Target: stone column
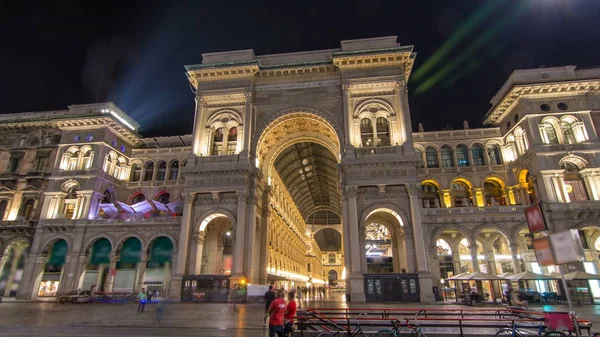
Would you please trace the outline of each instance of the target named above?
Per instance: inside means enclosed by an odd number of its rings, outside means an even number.
[[[392,244],[392,255],[393,269],[393,273],[399,273],[401,272],[400,259],[400,255],[398,247],[398,240],[395,235],[392,239],[391,246]]]
[[[359,243],[361,268],[361,272],[363,275],[368,273],[368,266],[366,256],[366,231],[365,227],[359,226]]]
[[[270,215],[269,204],[270,194],[271,193],[267,192],[263,200],[263,213],[261,218],[260,231],[260,243],[258,249],[260,250],[259,255],[258,279],[257,281],[261,284],[266,284],[268,276],[267,274],[268,260],[268,249],[269,245],[268,238],[268,223]]]
[[[117,251],[116,254],[111,254],[110,261],[109,269],[109,273],[107,277],[105,283],[106,281],[105,287],[104,285],[105,292],[111,292],[113,291],[114,279],[116,275],[116,266],[120,253],[121,252]]]
[[[408,268],[407,253],[407,248],[405,245],[406,238],[410,235],[405,231],[403,236],[398,239],[397,243],[399,254],[397,258],[398,260],[398,267],[399,265],[398,273],[402,272],[402,269],[405,269],[405,272],[411,272]]]
[[[404,240],[404,244],[406,255],[405,262],[405,266],[407,273],[417,273],[418,271],[415,265],[416,254],[414,246],[414,233],[410,231],[405,231]]]
[[[348,209],[348,216],[347,220],[349,225],[349,232],[348,234],[350,247],[344,251],[350,255],[350,268],[349,272],[350,294],[350,300],[353,302],[366,302],[366,298],[364,290],[364,277],[362,273],[361,255],[359,232],[357,201],[357,186],[346,186],[346,193]]]
[[[207,155],[210,153],[206,151],[208,145],[203,141],[204,137],[204,132],[207,115],[204,112],[205,108],[207,105],[205,101],[199,96],[195,97],[196,103],[196,109],[193,130],[193,134],[192,153],[197,156]]]
[[[15,249],[15,253],[12,260],[10,265],[10,269],[7,280],[6,281],[6,286],[5,291],[3,296],[6,297],[10,297],[10,294],[15,274],[18,266],[19,258],[21,254],[20,250]],[[2,266],[4,265],[8,257],[3,255],[2,260]],[[2,270],[2,268],[0,268],[0,273]]]
[[[256,241],[256,226],[257,226],[255,217],[258,212],[256,210],[255,197],[252,191],[248,198],[247,198],[246,215],[246,231],[244,236],[245,240],[244,255],[245,259],[243,273],[246,277],[248,282],[256,282],[255,275],[257,259],[256,258],[255,250],[258,249]]]
[[[600,188],[598,187],[594,178],[595,173],[594,175],[593,169],[584,169],[580,171],[580,172],[584,181],[588,196],[590,200],[600,200]]]
[[[201,231],[203,232],[196,233],[191,236],[191,242],[189,260],[189,265],[187,269],[191,275],[200,275],[202,267],[203,255],[204,244],[206,236],[206,231]]]
[[[492,252],[491,251],[488,255],[487,265],[488,269],[488,273],[492,275],[496,275],[498,274],[497,271],[495,258],[495,254]]]
[[[148,255],[144,253],[143,252],[140,256],[140,261],[138,264],[136,274],[136,282],[134,288],[134,292],[139,292],[144,286],[144,281],[147,268],[147,265]]]
[[[462,273],[462,267],[460,259],[460,255],[458,252],[454,252],[452,255],[454,267],[454,275],[458,275],[458,274]]]
[[[243,122],[245,131],[243,135],[243,139],[237,138],[243,141],[242,151],[239,153],[247,155],[250,151],[252,138],[252,133],[254,129],[253,123],[254,119],[253,117],[252,100],[252,92],[246,92],[245,94],[244,118]],[[249,164],[253,165],[256,163],[251,163]]]
[[[415,245],[415,251],[420,288],[420,301],[427,303],[434,302],[435,300],[433,293],[433,283],[430,269],[427,257],[427,252],[424,233],[422,226],[421,215],[421,204],[419,196],[421,189],[420,185],[416,183],[406,185],[410,200],[412,229]]]
[[[477,258],[478,248],[477,244],[472,244],[469,246],[470,250],[471,259],[473,267],[473,272],[478,272],[480,271],[478,259]]]
[[[518,257],[518,247],[516,244],[512,244],[511,246],[510,244],[512,262],[513,262],[514,273],[518,273],[522,272],[520,261]]]
[[[181,280],[186,270],[186,258],[188,255],[188,251],[189,239],[191,231],[191,227],[193,219],[193,205],[195,198],[195,193],[184,193],[183,195],[184,207],[180,231],[179,240],[179,247],[177,263],[177,268],[175,272],[175,277],[172,283],[176,283],[176,279]]]
[[[25,270],[23,275],[17,295],[17,299],[37,299],[37,295],[39,286],[39,283],[48,258],[47,254],[43,254],[37,255],[31,254],[28,258],[25,266]]]
[[[222,263],[224,246],[222,241],[220,239],[217,244],[216,259],[213,274],[218,275],[224,274],[223,273],[223,267]]]
[[[400,119],[397,123],[399,127],[399,135],[400,141],[404,148],[405,153],[411,153],[414,149],[412,138],[412,132],[410,112],[409,104],[408,99],[408,92],[407,85],[405,81],[399,81],[395,83],[395,90],[398,95],[394,95],[399,99],[399,113],[397,114]]]
[[[77,290],[78,284],[79,278],[78,280],[79,271],[82,267],[81,263],[85,269],[86,254],[81,256],[77,253],[72,253],[67,255],[65,264],[63,267],[63,271],[58,290],[57,294],[61,295],[74,290]]]
[[[360,140],[355,139],[356,137],[356,130],[355,123],[353,123],[353,111],[351,111],[350,102],[350,96],[351,96],[349,84],[342,84],[343,98],[343,105],[344,117],[343,119],[345,132],[344,133],[345,137],[344,142],[344,147],[349,147],[349,145],[353,145],[356,147],[360,146]]]
[[[241,281],[244,277],[243,273],[244,267],[245,234],[246,230],[246,220],[247,198],[247,193],[244,191],[238,191],[237,194],[238,201],[237,210],[237,222],[234,229],[235,233],[235,239],[233,253],[233,263],[232,278],[236,281]]]
[[[99,265],[98,268],[98,270],[96,282],[97,292],[104,292],[104,285],[102,284],[102,280],[105,272],[106,266],[104,265]]]

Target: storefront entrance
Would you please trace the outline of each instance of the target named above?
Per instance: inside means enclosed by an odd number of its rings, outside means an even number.
[[[416,274],[367,274],[365,277],[365,290],[367,302],[420,302],[420,293],[418,280]]]
[[[230,283],[228,275],[191,275],[189,276],[184,276],[182,289],[181,300],[183,302],[228,302],[229,288]]]

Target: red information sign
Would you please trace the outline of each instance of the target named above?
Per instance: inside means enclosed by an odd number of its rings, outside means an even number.
[[[525,213],[526,219],[530,233],[537,233],[543,231],[547,229],[545,220],[541,209],[541,205],[539,203],[535,203],[525,209]]]
[[[550,238],[548,236],[539,238],[533,240],[534,249],[539,265],[544,266],[550,266],[556,264],[554,258],[553,251],[551,245]]]

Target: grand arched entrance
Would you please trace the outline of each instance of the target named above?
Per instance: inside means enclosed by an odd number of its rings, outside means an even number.
[[[266,126],[257,141],[256,154],[256,162],[267,183],[269,212],[266,220],[268,247],[265,252],[267,256],[266,282],[288,289],[298,288],[323,287],[329,283],[332,269],[341,273],[343,257],[342,235],[340,230],[342,221],[340,175],[338,166],[340,158],[340,142],[334,125],[317,114],[302,112],[292,112],[276,119]],[[336,275],[334,281],[336,286],[344,285],[343,281]]]

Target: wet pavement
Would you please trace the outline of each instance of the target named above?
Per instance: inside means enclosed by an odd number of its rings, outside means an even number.
[[[137,304],[131,303],[61,304],[50,302],[21,302],[7,300],[0,304],[0,336],[43,336],[47,337],[62,336],[146,336],[150,337],[159,336],[232,336],[261,337],[266,335],[262,321],[264,305],[258,304],[169,303],[159,325],[155,320],[156,304],[149,304],[145,313],[137,313]],[[387,303],[350,304],[343,301],[340,295],[328,299],[301,303],[301,307],[338,308],[426,308],[430,309],[445,308],[474,308],[452,303],[438,303],[434,305]],[[593,321],[596,329],[600,330],[600,305],[589,305],[575,308],[580,317]],[[568,311],[565,305],[548,306],[539,306],[532,305],[531,310]],[[495,308],[491,304],[480,307]]]

